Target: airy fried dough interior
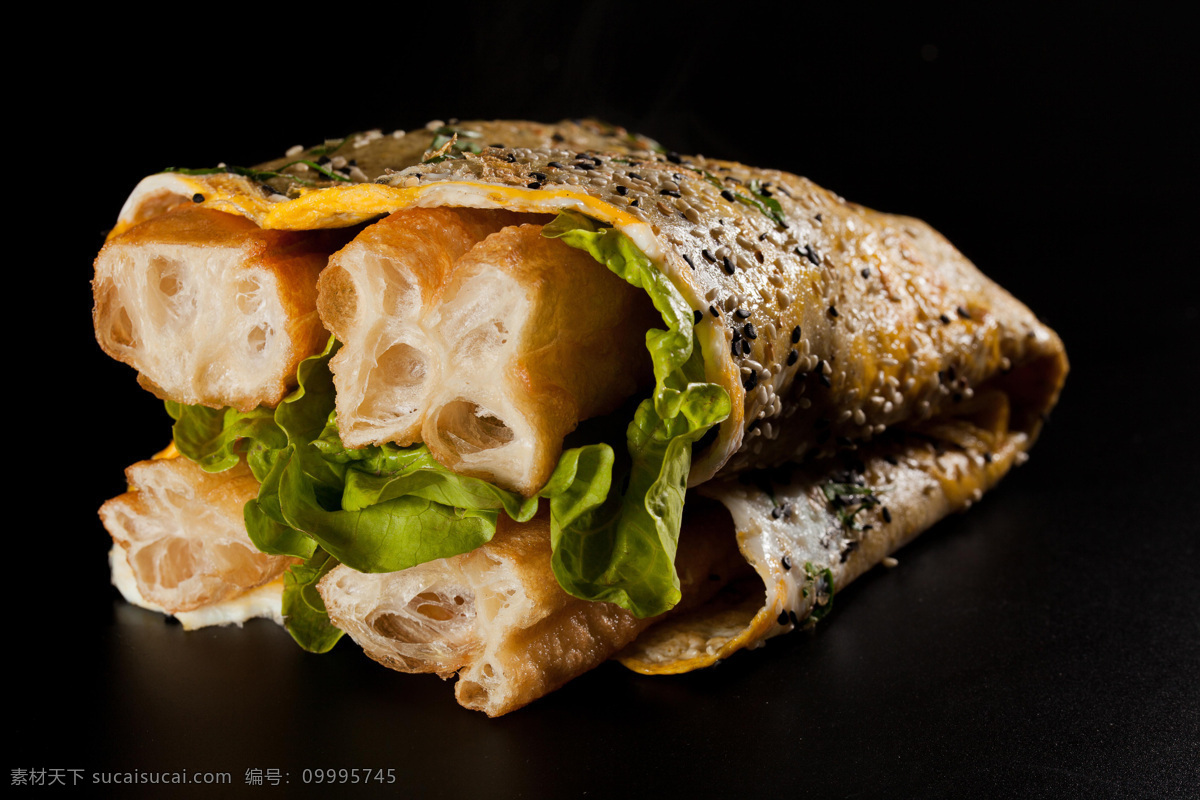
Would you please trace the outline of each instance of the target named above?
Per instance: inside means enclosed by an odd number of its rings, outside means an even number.
[[[339,565],[318,586],[332,620],[358,643],[370,657],[390,668],[406,672],[433,672],[446,679],[457,672],[456,696],[462,705],[496,716],[520,707],[601,663],[630,642],[657,618],[639,619],[617,605],[579,600],[563,592],[552,573],[548,514],[544,513],[525,524],[515,523],[502,515],[494,540],[471,552],[387,574],[364,574]],[[683,596],[678,611],[696,607],[749,568],[737,550],[731,519],[717,504],[699,498],[690,510],[677,562]]]
[[[256,549],[246,533],[242,510],[246,502],[257,496],[259,485],[243,462],[222,473],[208,473],[185,457],[138,462],[125,471],[132,491],[107,501],[100,509],[100,517],[116,544],[124,548],[141,596],[171,613],[188,611],[229,599],[267,582],[284,572],[297,559],[263,554]]]
[[[98,341],[107,354],[138,369],[141,384],[160,397],[184,403],[249,410],[258,405],[275,406],[292,385],[298,362],[321,348],[327,336],[315,311],[316,281],[330,254],[349,238],[350,232],[329,231],[293,232],[263,230],[245,218],[187,204],[138,224],[106,244],[95,261],[94,322]]]
[[[320,279],[318,305],[322,320],[344,344],[330,364],[335,376],[339,430],[347,446],[424,441],[438,461],[459,473],[479,477],[528,495],[540,489],[558,461],[563,438],[583,419],[612,411],[651,377],[643,336],[656,318],[648,297],[595,262],[588,254],[541,235],[541,225],[523,224],[531,215],[464,209],[408,209],[370,227],[334,257]]]

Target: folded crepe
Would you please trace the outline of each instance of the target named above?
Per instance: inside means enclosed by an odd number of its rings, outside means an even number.
[[[171,399],[179,449],[209,470],[244,463],[262,487],[245,511],[247,535],[264,553],[306,559],[290,568],[289,629],[330,645],[344,629],[374,658],[397,669],[460,675],[459,702],[497,715],[518,707],[620,650],[622,662],[643,672],[674,672],[703,666],[827,611],[834,592],[950,511],[967,507],[1026,455],[1061,387],[1068,366],[1059,338],[921,221],[864,210],[794,175],[655,150],[650,142],[593,124],[461,123],[425,131],[419,155],[407,136],[363,135],[254,169],[154,175],[136,188],[106,249],[133,274],[155,260],[137,251],[147,225],[200,210],[232,215],[262,231],[316,237],[325,229],[349,229],[350,243],[328,257],[312,303],[341,343],[298,362],[290,395],[250,411],[210,411],[143,372],[143,381]],[[602,441],[569,448],[568,435],[581,421],[626,413],[640,391],[648,391],[616,449]],[[148,298],[127,293],[113,312],[97,260],[97,337],[116,331],[141,344],[151,338],[107,322]],[[690,510],[698,492],[728,508],[728,515],[683,513],[687,485]],[[188,291],[225,313],[239,296],[232,282],[224,292]],[[198,241],[179,262],[204,262],[210,247]],[[250,259],[279,262],[279,248],[268,245]],[[299,308],[270,322],[271,331],[285,331]],[[350,145],[340,164],[315,161]]]

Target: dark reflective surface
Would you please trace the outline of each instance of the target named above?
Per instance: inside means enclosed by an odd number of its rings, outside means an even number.
[[[1196,465],[1198,306],[1194,134],[1183,118],[1197,71],[1177,21],[1105,6],[1082,16],[882,16],[826,9],[755,23],[694,14],[642,23],[593,3],[547,12],[522,3],[485,23],[460,11],[453,57],[431,58],[456,35],[405,21],[394,48],[371,48],[362,65],[303,75],[264,94],[239,85],[204,56],[174,71],[144,70],[144,43],[116,36],[91,40],[64,57],[79,59],[78,79],[35,148],[57,162],[64,147],[91,178],[49,168],[29,177],[38,211],[9,219],[27,277],[53,283],[59,302],[22,301],[17,343],[42,330],[62,359],[25,364],[32,345],[14,347],[10,423],[21,434],[12,448],[25,478],[10,490],[9,631],[9,768],[51,770],[228,771],[239,795],[303,795],[306,768],[394,768],[393,796],[540,796],[773,793],[823,797],[988,796],[1195,797],[1200,779],[1200,472]],[[324,657],[303,654],[272,624],[191,633],[121,602],[107,583],[106,540],[94,508],[122,490],[121,469],[164,445],[169,421],[158,402],[137,388],[131,370],[102,357],[89,329],[88,263],[136,179],[163,166],[258,162],[293,144],[372,127],[416,127],[432,117],[514,116],[547,119],[588,112],[640,129],[679,150],[734,157],[804,173],[858,202],[925,217],[1062,334],[1074,366],[1061,404],[1029,462],[967,514],[945,521],[899,554],[899,568],[875,570],[841,593],[827,622],[695,675],[646,679],[611,663],[519,713],[494,721],[456,707],[450,683],[388,672],[346,642]],[[288,787],[245,786],[247,769],[280,769]],[[33,81],[29,102],[64,90]],[[225,794],[212,787],[191,787],[191,797]],[[130,796],[163,796],[141,785]]]

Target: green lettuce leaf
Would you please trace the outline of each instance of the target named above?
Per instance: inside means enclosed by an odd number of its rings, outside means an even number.
[[[329,651],[343,635],[343,631],[335,627],[329,619],[325,605],[317,589],[318,582],[338,564],[337,560],[318,548],[305,563],[293,565],[284,576],[284,589],[282,601],[282,611],[285,627],[297,643],[310,652],[321,653]]]
[[[585,251],[629,283],[646,291],[667,326],[667,330],[652,329],[645,334],[656,381],[653,397],[641,403],[627,431],[628,471],[625,491],[598,500],[594,495],[556,515],[552,499],[552,566],[557,580],[568,593],[584,599],[617,603],[641,618],[669,611],[680,599],[679,581],[674,566],[691,457],[691,445],[731,413],[731,400],[721,386],[704,382],[703,360],[695,337],[693,311],[677,289],[624,234],[567,211],[544,228],[543,234]]]
[[[545,227],[545,234],[587,252],[629,283],[646,291],[667,326],[645,334],[656,378],[655,394],[640,405],[627,431],[626,453],[619,458],[623,492],[611,492],[618,457],[611,446],[601,443],[564,451],[548,484],[535,497],[525,498],[479,479],[457,475],[436,462],[424,445],[345,448],[336,429],[333,381],[327,364],[339,345],[331,338],[323,352],[300,363],[297,388],[273,411],[260,408],[248,413],[169,404],[177,447],[210,472],[231,468],[244,456],[261,485],[259,496],[245,506],[246,529],[261,551],[302,557],[306,563],[290,570],[284,602],[296,621],[288,629],[307,650],[331,647],[315,585],[323,573],[339,562],[363,572],[390,572],[472,550],[493,538],[501,511],[520,523],[532,518],[542,497],[550,503],[554,573],[566,592],[585,599],[616,602],[641,617],[663,613],[679,600],[679,582],[673,566],[693,443],[730,413],[730,398],[721,386],[705,382],[702,358],[694,335],[692,310],[683,297],[626,236],[569,212]]]

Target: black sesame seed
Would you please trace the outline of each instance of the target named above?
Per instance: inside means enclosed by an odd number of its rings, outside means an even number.
[[[814,218],[818,223],[821,223],[823,220],[822,214],[819,213],[814,216]]]
[[[640,200],[638,199],[634,199],[630,204],[631,207],[640,207]]]
[[[741,339],[741,347],[743,355],[750,355],[752,350],[750,342],[745,339]]]
[[[832,304],[828,309],[828,313],[830,316],[835,318],[839,316],[839,315],[835,307]]]
[[[552,140],[556,142],[561,142],[565,140],[565,137],[560,133],[556,132],[552,134]]]
[[[985,462],[989,464],[993,462],[993,454],[989,452],[984,454],[984,458]]]
[[[885,523],[892,523],[892,517],[889,509],[885,505],[881,512],[882,517]]]
[[[819,258],[816,253],[811,244],[806,244],[804,254],[814,266],[819,266],[820,262]]]
[[[791,334],[791,342],[794,344],[799,342],[801,337],[801,328],[798,324],[793,330]]]
[[[530,176],[536,179],[536,180],[544,182],[547,179],[545,174],[538,172],[532,172]]]
[[[511,153],[506,155],[504,160],[508,163],[515,163],[516,159],[515,155]]]
[[[201,193],[197,193],[193,195],[192,200],[195,203],[201,203],[204,201],[204,197]]]
[[[701,254],[705,259],[711,263],[716,263],[716,260],[712,254],[708,249],[703,249]]]
[[[832,386],[830,377],[822,371],[817,372],[819,382],[824,386],[828,388]]]
[[[561,169],[565,168],[564,165],[559,162],[555,161],[551,161],[546,165],[552,168]]]
[[[786,362],[787,366],[791,366],[795,365],[798,360],[799,356],[796,350],[793,349],[789,351]]]
[[[939,318],[943,324],[950,324],[951,320],[949,316],[943,313],[939,317]]]
[[[681,193],[679,191],[667,189],[661,189],[659,193],[662,195],[678,198],[681,197]]]
[[[889,464],[893,466],[898,466],[898,462],[896,458],[892,455],[884,456],[884,460]]]
[[[956,309],[958,316],[963,319],[972,319],[970,314],[963,306],[958,306]]]
[[[747,375],[743,377],[743,385],[746,391],[752,391],[758,384],[759,377],[757,370],[751,370]]]
[[[785,554],[781,559],[781,564],[786,571],[791,569],[792,565],[790,558]]]
[[[626,196],[628,192],[628,188],[622,185],[617,185],[615,190],[618,195],[622,196]]]
[[[723,267],[725,272],[729,275],[733,275],[735,272],[735,268],[732,262],[728,256],[724,256],[722,260]]]
[[[632,172],[628,173],[628,174],[631,179],[644,180],[640,174]]]
[[[798,626],[799,624],[799,618],[794,610],[789,610],[788,614],[792,624]]]
[[[542,185],[539,181],[533,181],[529,183],[528,182],[527,187],[533,189],[540,189]]]
[[[710,314],[715,318],[720,318],[720,313],[718,309],[717,309],[715,305],[710,305],[709,310]]]
[[[725,199],[730,202],[734,202],[735,198],[733,194],[727,189],[722,189],[721,196]]]
[[[694,310],[694,325],[700,323],[703,318],[703,312],[699,310]]]
[[[735,308],[734,314],[737,318],[742,319],[748,319],[750,315],[750,312],[741,307]]]
[[[677,152],[671,151],[666,154],[666,157],[669,162],[676,164],[682,163],[682,158]]]
[[[860,273],[863,278],[866,279],[870,277],[870,272],[869,268],[863,268]]]
[[[782,510],[779,506],[774,506],[770,512],[772,519],[779,519],[782,515]],[[789,568],[785,566],[785,569]]]
[[[752,323],[747,322],[743,329],[743,333],[746,339],[752,340],[757,338],[757,333]]]
[[[732,341],[731,349],[731,353],[734,358],[738,358],[741,354],[741,340],[736,339]]]
[[[789,617],[787,611],[782,611],[779,615],[777,620],[779,625],[787,625],[789,621]]]

